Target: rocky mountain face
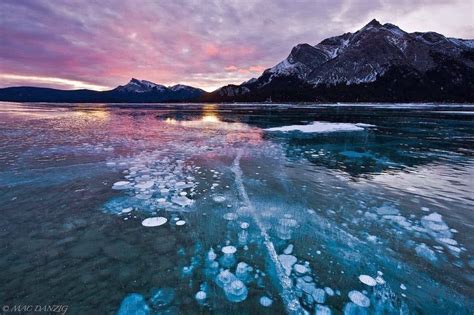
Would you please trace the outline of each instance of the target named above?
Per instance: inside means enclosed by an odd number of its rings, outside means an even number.
[[[273,67],[264,71],[260,77],[246,82],[238,86],[232,85],[221,88],[207,96],[209,100],[232,101],[264,101],[270,99],[274,101],[406,101],[458,101],[463,102],[474,101],[474,40],[468,40],[449,38],[433,32],[421,33],[408,33],[393,24],[381,24],[377,21],[373,20],[357,32],[344,34],[326,39],[316,45],[300,44],[294,47],[287,58]]]
[[[74,90],[61,90],[45,88],[31,87],[16,87],[0,89],[0,100],[5,101],[32,102],[102,102],[127,103],[133,103],[170,102],[184,102],[196,100],[206,93],[204,90],[180,84],[168,87],[144,80],[140,80],[132,78],[127,84],[108,91]]]

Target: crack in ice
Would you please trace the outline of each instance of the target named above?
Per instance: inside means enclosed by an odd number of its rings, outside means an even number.
[[[306,313],[293,290],[293,286],[292,281],[286,273],[278,258],[278,255],[273,243],[270,238],[263,223],[259,219],[256,215],[254,215],[253,218],[264,239],[264,244],[267,250],[267,252],[274,266],[281,289],[280,295],[285,305],[286,310],[288,314],[304,314]],[[242,156],[242,150],[239,150],[233,162],[231,169],[235,177],[235,181],[240,197],[251,214],[255,214],[255,213],[255,209],[249,198],[243,183],[243,173],[240,167],[240,160]]]

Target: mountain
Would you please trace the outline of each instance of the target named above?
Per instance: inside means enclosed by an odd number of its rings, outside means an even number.
[[[62,90],[46,88],[30,87],[13,87],[0,89],[0,101],[33,102],[69,102],[73,103],[84,102],[102,102],[125,103],[129,103],[172,102],[185,102],[194,100],[200,97],[206,92],[200,89],[180,84],[168,87],[144,80],[140,80],[132,78],[127,84],[108,91],[76,90]]]
[[[316,45],[300,44],[294,47],[287,58],[273,67],[265,70],[261,76],[238,85],[227,85],[204,97],[209,101],[291,101],[351,102],[355,101],[398,102],[432,101],[441,102],[474,102],[474,40],[468,40],[449,38],[434,32],[419,33],[408,33],[389,23],[382,25],[377,20],[373,20],[358,31],[326,39]]]

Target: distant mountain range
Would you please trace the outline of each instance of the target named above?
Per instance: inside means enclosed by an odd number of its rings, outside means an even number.
[[[168,87],[148,81],[132,78],[128,84],[116,88],[108,91],[96,91],[83,89],[81,90],[61,90],[48,88],[30,87],[13,87],[0,89],[0,100],[5,101],[32,102],[71,102],[75,103],[84,102],[100,102],[123,103],[132,103],[169,102],[191,101],[202,97],[206,92],[200,89],[180,84]]]
[[[389,23],[382,25],[377,20],[373,20],[355,33],[348,33],[326,39],[314,46],[307,44],[300,44],[294,47],[287,58],[275,66],[264,71],[260,77],[254,78],[239,85],[228,85],[209,93],[197,88],[183,85],[177,85],[168,87],[143,80],[132,79],[129,83],[109,91],[74,90],[70,91],[32,87],[14,87],[0,89],[0,100],[6,101],[81,102],[116,102],[120,103],[141,102],[261,102],[269,101],[291,102],[474,102],[474,40],[449,38],[435,32],[422,32],[408,33]]]

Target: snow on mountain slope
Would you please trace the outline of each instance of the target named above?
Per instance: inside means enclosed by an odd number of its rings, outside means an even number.
[[[144,80],[140,80],[133,78],[126,85],[117,87],[116,89],[117,91],[126,92],[143,93],[155,91],[163,91],[167,88],[166,87],[162,85],[156,84],[152,82]]]

